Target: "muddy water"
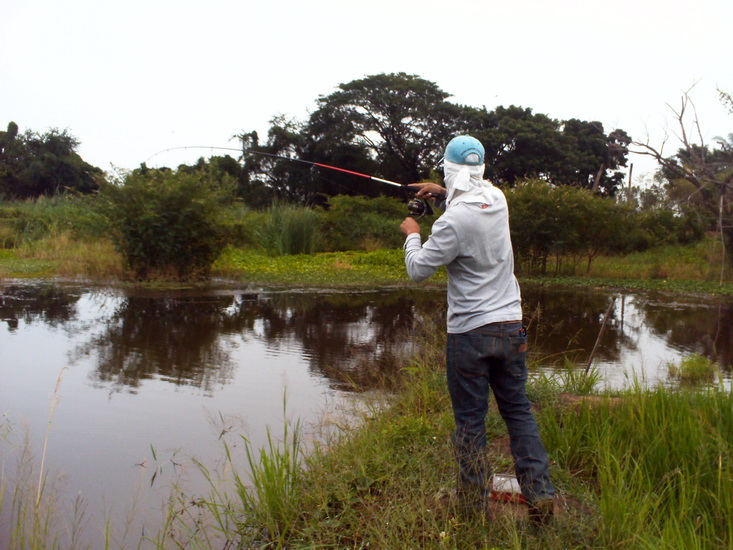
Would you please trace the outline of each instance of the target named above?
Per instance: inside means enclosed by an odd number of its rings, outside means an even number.
[[[182,483],[197,491],[205,488],[190,458],[215,466],[221,463],[223,441],[241,451],[241,434],[257,445],[264,444],[268,425],[277,432],[285,416],[316,424],[332,409],[353,398],[355,383],[362,390],[370,388],[392,364],[381,359],[409,342],[411,329],[418,318],[441,318],[444,313],[444,290],[357,292],[274,291],[247,289],[182,292],[149,292],[44,283],[24,284],[0,283],[0,454],[6,480],[24,476],[14,468],[21,448],[33,452],[38,463],[48,433],[45,463],[64,503],[79,493],[87,506],[84,520],[90,545],[96,546],[100,523],[112,526],[114,546],[136,545],[143,529],[152,532],[172,483]],[[730,381],[733,333],[733,306],[732,302],[639,294],[619,294],[524,287],[523,292],[533,359],[548,366],[566,356],[584,369],[612,296],[615,300],[604,337],[600,342],[593,364],[602,372],[605,386],[621,387],[635,377],[654,383],[667,383],[667,365],[695,352],[718,359]],[[0,547],[7,535],[9,504],[8,495],[0,517]],[[126,520],[133,505],[137,508],[134,519]],[[49,410],[53,406],[52,422],[48,431]]]

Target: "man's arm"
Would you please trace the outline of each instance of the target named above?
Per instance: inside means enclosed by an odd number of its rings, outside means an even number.
[[[440,266],[448,264],[458,255],[459,243],[456,235],[452,228],[448,226],[442,217],[433,225],[431,237],[422,246],[419,231],[419,226],[413,218],[407,218],[402,222],[401,229],[407,236],[404,244],[405,254],[405,263],[408,274],[413,281],[420,282],[432,276]]]

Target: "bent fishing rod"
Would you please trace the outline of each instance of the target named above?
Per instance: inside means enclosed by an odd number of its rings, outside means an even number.
[[[368,179],[393,186],[399,187],[406,192],[416,192],[420,190],[419,186],[408,184],[403,184],[371,175],[358,172],[326,164],[259,151],[222,147],[190,146],[183,146],[164,150],[159,152],[162,153],[178,149],[188,149],[199,148],[228,150],[241,152],[244,156],[253,154],[281,160],[291,161],[332,170]],[[426,201],[417,198],[413,198],[408,201],[407,207],[410,215],[419,219],[424,216],[433,214],[433,210],[430,204]],[[438,197],[437,195],[429,194],[428,197]],[[148,159],[149,160],[160,153],[157,153]]]

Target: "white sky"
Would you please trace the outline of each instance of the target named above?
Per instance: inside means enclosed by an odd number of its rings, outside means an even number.
[[[692,92],[706,140],[733,132],[733,119],[719,103],[716,87],[733,93],[733,50],[730,46],[733,6],[731,0],[617,0],[613,2],[570,0],[402,0],[355,2],[344,0],[125,0],[0,0],[0,125],[3,130],[12,119],[24,130],[66,129],[82,142],[78,152],[86,161],[105,170],[135,168],[140,164],[177,166],[220,151],[192,150],[154,154],[166,149],[183,146],[238,146],[232,135],[256,129],[263,138],[274,115],[306,119],[319,95],[331,94],[339,84],[373,74],[404,71],[434,82],[458,103],[488,107],[518,105],[557,119],[601,120],[607,133],[619,126],[637,140],[649,135],[659,145],[665,128],[675,130],[668,103],[677,106],[681,93],[697,82]],[[640,157],[632,156],[634,181],[654,166]]]

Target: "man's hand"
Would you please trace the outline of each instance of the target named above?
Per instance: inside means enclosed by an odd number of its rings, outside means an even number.
[[[410,184],[411,188],[419,187],[420,188],[416,193],[416,197],[421,199],[430,197],[434,198],[437,196],[446,196],[446,189],[437,184],[430,182],[426,183],[418,183]]]
[[[415,233],[420,234],[420,229],[419,225],[415,219],[411,217],[407,217],[400,225],[400,229],[405,236]]]

